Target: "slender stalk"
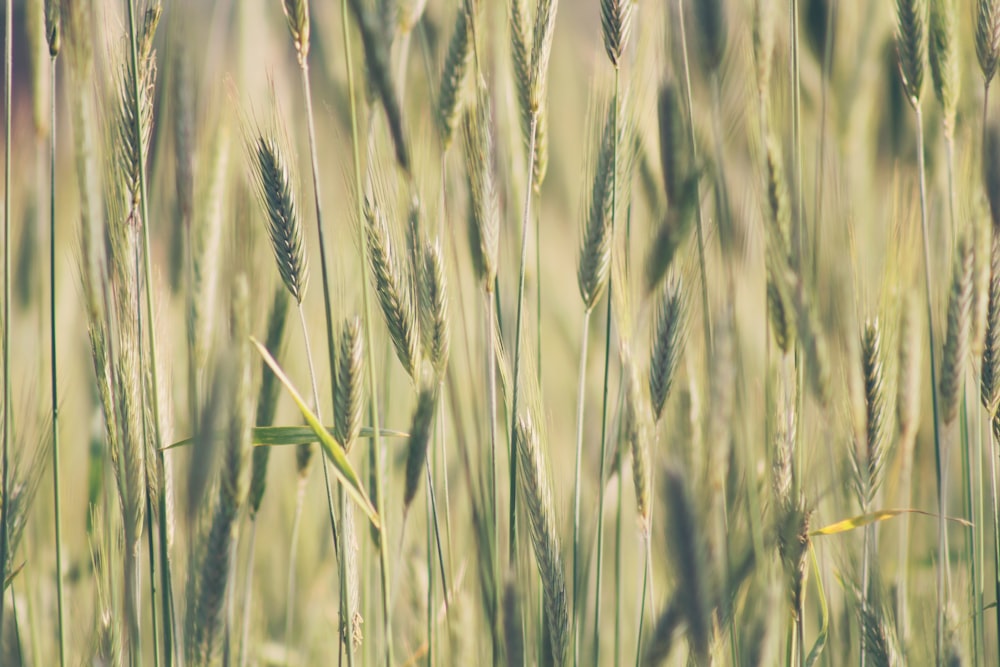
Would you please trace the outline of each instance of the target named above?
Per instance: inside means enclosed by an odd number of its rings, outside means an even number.
[[[50,66],[50,97],[51,107],[50,130],[50,223],[49,227],[50,257],[50,336],[52,435],[52,466],[56,568],[57,616],[59,642],[59,665],[65,667],[65,651],[66,637],[64,621],[63,565],[62,556],[62,522],[60,488],[59,422],[57,352],[56,279],[55,257],[56,207],[56,81],[56,57],[52,56]]]
[[[518,412],[521,340],[525,274],[527,258],[527,228],[530,217],[533,188],[529,185],[526,189],[521,228],[520,258],[518,284],[515,335],[512,400],[510,434],[510,478],[509,501],[510,505],[509,518],[509,561],[514,562],[516,554],[516,516],[517,460],[515,445],[515,429]],[[538,115],[536,111],[531,114],[527,158],[527,174],[531,174],[536,146]]]
[[[484,339],[486,356],[490,451],[490,489],[492,501],[491,514],[493,530],[493,570],[492,574],[495,591],[499,591],[500,576],[499,571],[500,552],[499,539],[499,495],[497,471],[497,401],[496,378],[496,352],[494,337],[496,333],[494,302],[489,288],[484,293],[486,330]],[[490,634],[493,638],[493,663],[497,664],[500,657],[500,648],[497,642],[499,633],[495,631]],[[494,595],[493,619],[498,618],[499,608],[498,596]]]
[[[622,644],[621,640],[622,610],[623,555],[624,493],[625,482],[624,469],[624,461],[620,460],[619,473],[619,480],[617,496],[617,510],[615,540],[615,604],[614,627],[614,664],[621,664],[621,656]]]
[[[317,148],[308,61],[306,57],[301,57],[300,62],[300,70],[306,105],[312,180],[314,196],[323,292],[324,308],[331,388],[331,398],[334,394],[333,387],[336,378],[335,359],[335,345],[324,232],[322,220],[322,211]],[[349,613],[344,616],[347,629],[342,638],[346,649],[349,666],[353,664],[353,647],[350,629],[351,618]],[[332,526],[334,526],[332,497],[327,458],[323,457],[324,478]],[[342,585],[346,582],[346,557],[341,557],[338,562],[342,587],[341,591],[342,611],[347,611],[346,592]],[[341,490],[339,507],[342,518],[344,509],[343,489]],[[314,398],[318,410],[319,400],[314,378]],[[336,539],[336,531],[334,527],[334,539]],[[342,549],[340,554],[347,554]]]
[[[1000,501],[998,501],[998,480],[997,469],[998,451],[994,428],[989,428],[991,472],[991,489],[993,514],[995,579],[994,586],[996,600],[1000,602]],[[1000,638],[1000,614],[995,614],[998,636]]]
[[[965,491],[964,504],[964,515],[974,526],[965,532],[966,559],[970,564],[969,594],[970,598],[970,607],[976,611],[972,614],[973,628],[971,640],[973,655],[973,664],[979,664],[981,629],[982,631],[982,607],[976,605],[979,594],[979,572],[981,567],[978,556],[978,536],[975,528],[979,519],[975,507],[975,500],[979,487],[975,483],[971,466],[971,446],[969,430],[970,418],[967,400],[967,390],[963,388],[960,422],[960,440],[962,452],[962,462],[963,486]]]
[[[599,479],[600,498],[598,514],[597,543],[595,640],[595,660],[599,660],[600,646],[600,632],[601,586],[603,538],[603,499],[605,468],[605,463],[607,452],[607,418],[611,341],[613,278],[609,277],[607,287],[608,303],[605,337],[605,353],[602,410],[601,445]],[[620,67],[615,67],[613,98],[614,121],[612,145],[611,229],[611,244],[613,248],[617,224],[618,156],[619,147],[620,87]],[[586,355],[586,338],[590,315],[589,310],[585,318],[584,347],[582,354]],[[574,536],[574,596],[576,591],[576,536]],[[616,626],[616,643],[615,660],[619,658],[618,645],[618,631]],[[581,362],[581,384],[583,380],[584,358]],[[578,429],[582,429],[582,412],[578,418],[579,422]],[[577,466],[579,469],[580,444],[578,440],[578,457]],[[581,385],[580,409],[582,410],[582,396],[583,386]],[[583,439],[581,430],[577,439]],[[628,268],[627,251],[625,268]],[[616,605],[616,624],[618,614]]]
[[[10,370],[9,366],[11,278],[10,268],[11,210],[11,139],[12,37],[12,0],[5,0],[5,24],[4,47],[5,54],[4,99],[5,120],[4,143],[5,148],[3,262],[4,281],[3,320],[3,403],[2,428],[2,480],[0,484],[0,497],[9,498],[9,443],[11,435],[10,418]],[[3,501],[0,505],[0,568],[4,581],[0,581],[0,635],[2,635],[4,612],[4,600],[9,544],[8,535],[9,503]]]
[[[712,348],[712,337],[711,314],[709,304],[705,247],[704,219],[700,196],[696,196],[696,230],[702,305],[702,309],[706,360],[706,369],[710,364],[710,352]],[[681,44],[681,51],[684,73],[685,93],[688,115],[688,126],[693,162],[698,163],[698,150],[695,135],[692,91],[684,12],[683,0],[677,0],[677,18]]]
[[[368,289],[368,276],[363,275],[361,281],[364,338],[370,399],[369,412],[373,433],[371,444],[375,463],[375,496],[374,501],[380,512],[381,525],[378,543],[382,590],[382,610],[385,644],[385,666],[389,667],[393,664],[392,636],[390,614],[390,588],[387,543],[386,510],[382,492],[381,463],[382,459],[379,420],[377,384]],[[364,212],[355,85],[348,15],[347,0],[341,0],[341,15],[351,123],[352,151],[355,185],[356,214],[359,220],[364,220]],[[357,243],[363,274],[367,272],[366,247],[359,227]]]
[[[812,277],[814,286],[818,285],[818,272],[820,252],[820,218],[823,200],[823,178],[825,163],[827,110],[829,99],[829,88],[828,81],[832,66],[833,35],[832,30],[836,5],[836,0],[832,0],[828,3],[824,36],[824,48],[821,78],[821,97],[818,148],[815,181],[813,219],[813,226]]]
[[[642,589],[640,601],[640,607],[638,623],[638,632],[636,648],[636,659],[635,663],[636,667],[640,667],[641,661],[645,619],[646,603],[648,590],[651,586],[651,540],[647,538],[643,540],[646,544],[642,584]],[[650,593],[650,597],[655,600],[655,596]]]
[[[924,148],[922,111],[919,106],[915,106],[918,169],[921,210],[921,221],[928,328],[928,345],[930,361],[930,375],[932,391],[932,415],[934,427],[935,459],[936,480],[938,492],[938,510],[939,518],[936,627],[937,651],[938,662],[942,662],[944,645],[945,579],[945,566],[947,554],[947,536],[945,518],[946,500],[944,495],[942,471],[942,456],[938,407],[934,332],[933,323],[932,290],[926,193],[926,179],[924,161]]]
[[[160,409],[158,397],[158,374],[157,349],[152,296],[152,277],[148,207],[148,191],[145,162],[147,157],[143,141],[139,139],[136,143],[136,154],[138,165],[141,211],[144,297],[148,324],[149,367],[154,438],[154,449],[157,454],[156,474],[160,476],[158,487],[162,489],[164,485],[162,474],[164,467],[163,460]],[[171,565],[168,550],[166,518],[166,493],[160,493],[158,501],[159,548],[161,563],[161,600],[164,629],[163,643],[166,667],[173,664],[173,638],[174,634],[172,607]],[[142,117],[140,106],[143,95],[141,95],[136,22],[136,0],[128,0],[129,43],[131,54],[132,101],[134,106],[132,110],[133,117],[137,119]],[[157,614],[154,606],[153,615]],[[144,403],[146,395],[143,391]]]
[[[579,616],[581,607],[580,592],[579,558],[580,542],[579,536],[580,514],[580,489],[584,406],[585,402],[586,368],[589,333],[589,326],[592,308],[588,308],[585,312],[583,320],[577,399],[577,428],[574,493],[573,502],[573,561],[572,566],[574,631],[573,636],[573,666],[578,665],[579,639],[581,625]]]
[[[793,89],[792,100],[792,119],[793,171],[795,175],[795,223],[799,233],[794,235],[796,246],[793,251],[800,269],[802,264],[803,242],[805,223],[803,219],[802,166],[801,139],[801,87],[798,4],[797,0],[789,0],[789,18],[791,53],[790,64],[790,81]]]
[[[906,645],[909,633],[908,582],[909,576],[909,543],[910,523],[906,515],[901,520],[897,574],[898,605],[897,614],[901,642]],[[901,507],[911,507],[912,489],[913,451],[915,435],[910,428],[900,433],[899,441],[900,449],[903,454],[899,483],[903,493]]]
[[[249,552],[246,566],[243,601],[243,612],[239,659],[239,667],[246,667],[249,650],[249,642],[250,622],[252,606],[253,578],[257,524],[256,516],[250,520],[251,527],[248,546]]]
[[[297,499],[291,549],[292,555],[289,566],[289,600],[286,612],[286,641],[287,643],[291,626],[295,568],[294,557],[297,551],[298,526],[300,521],[305,491],[306,480],[304,477],[300,482]],[[322,422],[318,388],[309,335],[307,329],[303,305],[299,302],[298,310],[308,365],[315,412],[318,418]],[[337,523],[333,502],[332,488],[330,480],[327,458],[322,456],[322,467],[324,478],[328,511],[334,543],[338,545],[338,536]],[[345,559],[343,552],[340,553],[339,568],[343,570]],[[350,641],[346,641],[349,664],[351,654]],[[346,590],[341,590],[340,595],[343,601],[346,594]]]

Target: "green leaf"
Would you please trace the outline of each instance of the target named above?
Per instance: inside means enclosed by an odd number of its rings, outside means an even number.
[[[308,426],[269,426],[265,427],[253,427],[252,432],[252,441],[255,446],[291,446],[313,441],[317,438],[312,428]],[[379,429],[380,437],[399,438],[408,438],[408,433],[389,429]],[[188,446],[194,443],[194,437],[189,437],[163,447],[162,451]],[[371,427],[361,427],[360,438],[371,438],[375,434]],[[333,426],[323,428],[332,434]]]
[[[349,495],[366,513],[376,528],[380,528],[378,513],[366,494],[360,479],[347,458],[342,448],[309,408],[267,349],[255,338],[251,337],[251,341],[275,375],[282,383],[296,404],[327,457],[331,460],[335,474],[344,486]]]
[[[822,577],[819,569],[815,551],[810,544],[810,552],[815,578],[816,579],[821,613],[819,633],[805,661],[805,667],[813,667],[816,663],[824,650],[827,640],[829,629],[829,613],[824,589],[822,583]]]
[[[917,514],[932,517],[938,517],[935,514],[914,509],[892,509],[888,510],[882,510],[860,515],[839,521],[811,532],[810,536],[830,535],[845,532],[874,523],[886,520],[904,514]],[[957,523],[966,527],[973,527],[971,523],[963,519],[946,517],[947,520]]]

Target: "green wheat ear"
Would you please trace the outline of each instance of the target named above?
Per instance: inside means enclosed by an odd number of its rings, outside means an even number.
[[[913,106],[919,104],[923,88],[924,69],[927,53],[927,9],[926,0],[896,0],[897,16],[897,50],[901,77],[908,101]]]
[[[996,73],[998,62],[1000,62],[1000,2],[996,0],[977,0],[975,32],[975,44],[977,57],[985,82],[988,87]]]
[[[304,248],[304,236],[292,177],[283,147],[273,133],[259,131],[250,141],[251,176],[261,205],[267,216],[267,228],[273,255],[283,282],[294,299],[300,304],[304,299],[309,277],[307,257]]]

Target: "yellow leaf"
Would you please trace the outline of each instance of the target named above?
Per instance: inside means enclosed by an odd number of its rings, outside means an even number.
[[[848,531],[874,523],[879,522],[904,514],[917,514],[930,517],[938,517],[934,514],[914,509],[887,509],[860,515],[839,521],[809,533],[810,536],[831,535]],[[971,528],[971,523],[963,519],[946,517],[947,520]]]

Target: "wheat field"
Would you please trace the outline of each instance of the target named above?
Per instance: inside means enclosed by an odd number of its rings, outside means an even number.
[[[1000,118],[991,86],[1000,65],[1000,0],[152,0],[4,0],[3,398],[0,461],[0,665],[260,666],[617,665],[996,665],[1000,653]]]

